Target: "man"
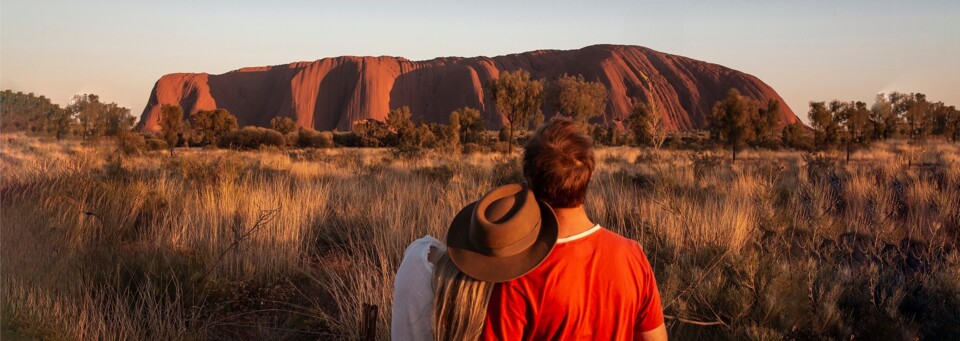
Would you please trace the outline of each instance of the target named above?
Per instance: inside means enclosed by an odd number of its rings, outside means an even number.
[[[543,126],[526,144],[523,161],[524,174],[536,197],[550,205],[555,212],[558,224],[558,240],[553,250],[537,268],[523,276],[497,285],[490,300],[482,339],[493,340],[666,340],[661,302],[652,270],[639,244],[616,234],[591,221],[583,207],[587,189],[595,165],[592,142],[570,119],[555,119]]]

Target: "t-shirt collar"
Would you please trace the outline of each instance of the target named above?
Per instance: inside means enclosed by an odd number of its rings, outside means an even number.
[[[600,223],[596,225],[588,230],[582,232],[575,235],[563,238],[558,238],[557,244],[567,243],[573,241],[586,237],[597,231],[601,229]]]

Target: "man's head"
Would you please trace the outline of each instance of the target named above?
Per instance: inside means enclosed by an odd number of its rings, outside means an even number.
[[[525,145],[523,161],[523,172],[536,197],[554,208],[570,208],[579,206],[584,203],[587,188],[595,165],[592,140],[571,119],[559,118],[550,121],[540,128]]]

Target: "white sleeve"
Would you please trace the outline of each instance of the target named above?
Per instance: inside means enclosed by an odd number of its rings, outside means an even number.
[[[435,238],[428,235],[411,243],[404,253],[404,257],[396,274],[394,286],[394,298],[392,310],[391,335],[392,340],[432,340],[432,309],[434,296],[432,286],[432,277],[433,265],[428,258],[431,247],[445,252],[445,246]]]

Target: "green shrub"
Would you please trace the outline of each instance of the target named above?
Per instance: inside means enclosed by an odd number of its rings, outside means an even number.
[[[147,146],[147,142],[143,135],[133,132],[125,131],[118,134],[118,147],[123,154],[132,155],[140,154]]]
[[[303,148],[330,148],[334,146],[334,133],[327,131],[320,132],[307,128],[301,128],[298,134],[297,146]]]
[[[221,148],[250,149],[256,149],[262,146],[282,147],[285,143],[285,138],[280,132],[266,128],[248,126],[239,130],[230,132],[224,135],[219,139],[218,144]]]

